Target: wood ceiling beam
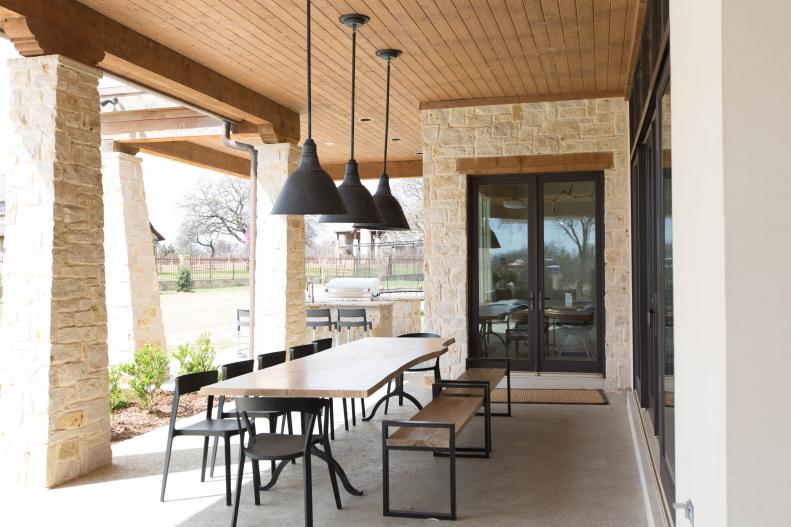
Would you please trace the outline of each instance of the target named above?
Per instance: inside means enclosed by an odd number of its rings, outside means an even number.
[[[60,54],[89,66],[98,68],[146,88],[156,91],[238,123],[250,123],[258,128],[267,141],[297,143],[300,136],[299,114],[189,58],[73,0],[28,1],[24,0],[0,0],[0,26],[22,56]]]
[[[624,97],[624,92],[620,89],[612,90],[597,90],[552,94],[520,95],[512,96],[434,101],[420,102],[420,110],[426,110],[456,108],[465,107],[499,105],[574,100],[614,97]]]
[[[388,161],[388,176],[391,178],[418,178],[423,176],[423,164],[421,159],[416,160]],[[383,164],[380,162],[363,162],[358,164],[358,171],[361,179],[378,179],[381,174]],[[343,164],[328,164],[322,166],[327,173],[335,180],[342,180],[345,172],[345,163]]]
[[[154,142],[124,142],[116,141],[112,149],[133,155],[138,151],[199,167],[217,171],[242,178],[248,179],[250,163],[248,159],[186,141]]]

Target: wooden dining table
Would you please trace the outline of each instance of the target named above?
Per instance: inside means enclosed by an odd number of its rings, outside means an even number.
[[[448,351],[448,347],[456,341],[452,338],[406,338],[368,337],[334,347],[324,351],[206,386],[199,391],[204,395],[237,397],[242,396],[320,398],[366,398],[371,396],[390,381],[395,380],[406,370],[416,365],[440,356]],[[352,486],[337,460],[331,460],[345,489],[354,496],[363,493]],[[266,488],[274,485],[280,472],[286,463],[280,463]],[[314,449],[313,454],[329,463],[327,457],[319,449]]]

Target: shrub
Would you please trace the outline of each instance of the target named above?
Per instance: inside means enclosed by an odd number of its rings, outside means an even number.
[[[190,268],[185,266],[180,268],[176,283],[177,287],[177,291],[182,292],[189,292],[193,291],[194,287],[194,281],[193,281]]]
[[[209,332],[205,332],[200,335],[195,344],[189,343],[180,345],[177,351],[173,353],[173,357],[178,361],[180,366],[179,375],[205,371],[216,370],[217,366],[213,363],[216,357],[216,351],[211,341]]]
[[[150,410],[155,400],[156,394],[169,376],[169,362],[167,354],[163,352],[159,346],[148,343],[134,353],[133,362],[122,365],[122,371],[130,376],[129,387],[134,393],[141,407],[146,410]]]
[[[120,384],[121,375],[123,374],[123,365],[116,365],[109,368],[109,397],[111,414],[120,409],[125,408],[130,404],[126,393],[121,389]]]

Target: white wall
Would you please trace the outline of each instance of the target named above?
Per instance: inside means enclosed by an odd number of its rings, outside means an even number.
[[[677,501],[693,500],[696,526],[790,525],[787,504],[791,491],[791,425],[786,387],[791,369],[791,245],[791,215],[789,209],[791,182],[788,154],[791,142],[785,126],[791,119],[791,53],[787,28],[791,15],[791,3],[768,0],[676,0],[671,3],[671,44],[673,123],[674,276],[675,296]]]

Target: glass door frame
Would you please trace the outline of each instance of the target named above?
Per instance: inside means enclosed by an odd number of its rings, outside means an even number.
[[[512,370],[523,371],[546,372],[605,373],[606,314],[604,302],[605,272],[604,176],[603,172],[565,172],[558,173],[519,174],[468,176],[467,185],[468,250],[467,277],[468,352],[470,357],[480,356],[477,346],[480,325],[478,310],[480,303],[478,287],[478,272],[479,223],[477,194],[480,186],[494,184],[528,184],[531,202],[528,213],[528,254],[531,261],[528,280],[528,286],[534,299],[533,307],[530,311],[528,333],[538,337],[527,344],[533,347],[529,359],[511,359]],[[597,361],[545,361],[544,354],[543,308],[544,300],[537,297],[540,289],[543,295],[544,273],[543,227],[544,213],[543,186],[544,182],[593,181],[596,185],[595,203],[596,207],[596,228],[595,233],[596,255],[596,286],[595,309]]]

